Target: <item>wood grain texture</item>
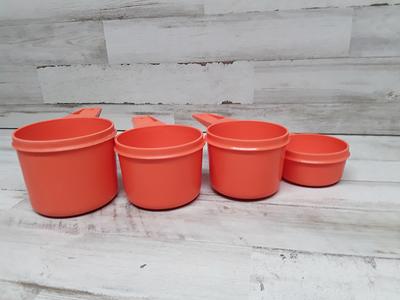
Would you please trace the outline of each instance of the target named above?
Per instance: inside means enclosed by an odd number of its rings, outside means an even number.
[[[40,291],[40,289],[39,288],[32,285],[0,280],[0,289],[1,291],[0,296],[0,300],[11,300],[9,299],[17,300],[21,300],[36,299],[35,297],[37,296]]]
[[[255,62],[255,102],[299,103],[322,102],[346,102],[373,101],[385,102],[400,100],[400,58],[343,58],[337,59],[298,60],[288,61]]]
[[[351,49],[351,56],[357,56],[367,57],[370,56],[378,56],[382,57],[387,56],[400,56],[400,6],[391,6],[389,7],[380,7],[376,8],[372,7],[360,8],[355,8],[354,13],[352,30]]]
[[[84,291],[89,294],[148,299],[227,299],[242,299],[247,296],[250,265],[250,249],[199,243],[182,242],[160,242],[146,238],[138,238],[120,235],[108,235],[90,234],[82,236],[70,236],[44,231],[5,230],[2,226],[1,231],[0,263],[1,269],[0,277],[12,281],[27,282],[59,289]],[[25,246],[29,245],[29,255],[24,263],[16,264],[24,255],[26,247],[21,247],[21,240]]]
[[[144,0],[88,0],[84,1],[74,0],[66,1],[40,0],[3,0],[0,5],[0,25],[10,24],[35,23],[54,21],[58,22],[62,21],[99,20],[109,19],[159,17],[172,16],[194,16],[203,14],[203,5],[201,0],[160,0],[156,1]]]
[[[174,18],[104,21],[104,27],[107,44],[107,50],[110,63],[163,62],[195,62],[243,60],[264,60],[290,58],[334,57],[347,56],[349,49],[351,27],[352,9],[331,9],[327,10],[313,10],[226,15],[192,18]]]
[[[207,0],[161,0],[157,1],[139,0],[90,0],[85,1],[71,0],[67,2],[63,1],[41,0],[3,0],[0,5],[0,25],[27,24],[55,21],[99,20],[135,18],[153,18],[173,16],[198,16],[205,15],[256,12],[283,10],[326,8],[339,7],[349,7],[375,5],[382,3],[376,0],[353,0],[349,1],[337,0],[307,0],[293,1],[287,0],[275,1],[245,0],[221,0],[217,1]],[[389,5],[397,4],[397,0],[384,1]]]
[[[296,250],[310,252],[393,258],[400,258],[400,242],[398,230],[400,224],[398,203],[395,210],[367,209],[336,208],[319,205],[314,206],[302,205],[300,201],[298,205],[288,205],[279,197],[286,195],[283,188],[278,194],[266,200],[254,202],[245,202],[226,200],[214,194],[201,194],[199,199],[180,209],[161,213],[141,210],[132,206],[127,200],[123,192],[110,204],[100,211],[88,215],[75,218],[59,219],[44,218],[33,212],[28,201],[22,201],[11,210],[0,212],[0,226],[13,230],[41,230],[50,233],[62,233],[74,236],[81,236],[85,234],[116,234],[140,238],[147,237],[153,240],[177,242],[182,241],[227,245],[264,247]],[[349,201],[358,202],[363,200],[356,195],[349,199],[335,198],[336,203]],[[319,200],[328,198],[322,194]],[[380,197],[376,190],[374,198]],[[375,201],[375,206],[380,205]]]
[[[152,114],[162,118],[174,116],[175,123],[192,125],[204,129],[199,123],[192,119],[191,114],[199,112],[212,112],[239,119],[252,119],[267,120],[283,124],[293,132],[316,132],[334,134],[377,134],[400,135],[400,102],[390,101],[384,103],[356,102],[350,103],[309,103],[305,105],[303,103],[281,104],[269,103],[241,105],[235,104],[213,105],[128,105],[120,104],[108,105],[102,104],[103,111],[102,116],[112,119],[118,129],[123,130],[131,128],[130,120],[133,114]],[[0,128],[16,128],[31,122],[60,117],[84,105],[66,105],[6,105],[0,106]]]
[[[235,62],[231,64],[214,63],[203,66],[198,64],[174,64],[146,65],[142,64],[128,65],[101,66],[97,65],[42,68],[38,70],[45,103],[54,103],[58,102],[65,103],[93,102],[120,103],[126,102],[133,103],[157,103],[178,104],[195,103],[199,104],[210,103],[216,104],[225,101],[244,103],[249,103],[253,102],[254,80],[253,66],[247,62]]]
[[[305,9],[327,8],[338,7],[351,7],[372,5],[381,3],[383,3],[375,0],[353,0],[349,1],[343,0],[299,0],[295,1],[289,0],[272,1],[250,0],[221,0],[217,1],[209,0],[204,0],[204,8],[205,14],[222,14],[233,13],[256,12],[282,10]],[[389,6],[398,3],[398,0],[391,0],[383,2]]]
[[[0,65],[0,104],[34,103],[43,103],[42,95],[38,79],[36,68],[31,66],[4,65]]]
[[[65,289],[59,288],[53,288],[29,282],[25,282],[17,281],[19,282],[0,280],[0,289],[2,292],[0,295],[0,300],[83,300],[116,300],[116,298],[112,296],[102,295],[76,290]],[[128,297],[117,297],[121,300],[143,300],[142,296],[138,298]]]
[[[7,64],[40,65],[55,64],[68,64],[81,63],[85,64],[94,63],[107,63],[107,58],[102,23],[100,22],[72,22],[70,23],[54,23],[25,25],[7,26],[0,26],[0,64]]]
[[[346,257],[300,253],[296,251],[264,250],[260,249],[253,252],[252,257],[253,273],[251,277],[251,286],[250,299],[352,299],[362,300],[367,299],[396,299],[400,291],[400,260],[389,260],[370,257],[363,258],[353,257]]]
[[[398,294],[399,276],[399,261],[369,257],[365,258],[312,254],[294,251],[267,249],[254,249],[250,257],[244,256],[234,264],[249,263],[248,279],[234,290],[240,290],[240,294],[231,299],[243,297],[249,299],[285,299],[289,298],[320,299],[334,299],[351,297],[351,299],[395,299]],[[132,285],[124,291],[129,297],[122,297],[119,292],[111,288],[100,296],[98,288],[93,292],[89,292],[59,288],[51,288],[28,283],[19,283],[7,282],[7,286],[0,282],[0,286],[4,287],[3,294],[11,296],[13,298],[0,298],[17,300],[28,299],[41,300],[53,299],[58,300],[70,300],[85,299],[89,300],[134,299],[184,299],[181,295],[179,290],[168,290],[162,295],[158,295],[158,288],[149,289],[143,292],[154,297],[135,297],[138,289],[131,293]],[[92,284],[101,284],[108,276],[108,272],[103,272],[87,280],[90,289]],[[48,262],[51,268],[55,264],[60,267],[60,258],[53,252],[49,258],[40,258],[44,262]],[[216,294],[222,290],[214,288],[214,294],[208,294],[209,299],[218,299],[228,293]],[[79,257],[80,262],[84,261],[84,266],[91,267],[92,262],[86,257]],[[226,282],[218,281],[228,288],[230,284],[228,280],[233,276],[229,273]],[[155,277],[149,269],[141,278]],[[67,285],[77,285],[75,279],[68,278]],[[101,267],[107,266],[109,260],[100,260]],[[101,251],[95,250],[93,256],[101,258]],[[77,264],[73,264],[70,268],[79,272]],[[192,284],[188,284],[188,289],[192,290]],[[136,273],[133,269],[129,274]],[[202,269],[197,271],[202,275]],[[73,251],[78,250],[75,245]],[[50,270],[43,272],[49,274]]]

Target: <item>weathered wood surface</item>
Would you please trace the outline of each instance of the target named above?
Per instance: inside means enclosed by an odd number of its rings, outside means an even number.
[[[246,283],[250,280],[249,287],[242,287],[243,292],[231,299],[286,299],[290,298],[303,299],[348,299],[396,299],[398,294],[399,276],[399,262],[397,261],[375,258],[343,257],[303,253],[295,251],[260,249],[255,249],[247,261],[252,266],[252,274],[246,279]],[[6,300],[12,299],[57,300],[70,300],[85,299],[89,300],[134,299],[181,299],[178,284],[171,285],[179,290],[170,294],[165,293],[158,297],[135,297],[131,295],[125,298],[121,296],[108,296],[113,294],[113,290],[108,290],[106,295],[99,295],[97,289],[94,293],[58,288],[48,288],[36,284],[5,282],[0,281],[3,292],[0,298]],[[230,289],[232,273],[227,275],[223,283],[226,288]],[[186,280],[181,283],[187,283],[186,288],[191,290],[192,284]],[[209,299],[218,299],[218,295],[212,294]],[[135,267],[127,276],[137,272]],[[157,294],[158,290],[156,285],[152,294]],[[94,282],[85,278],[85,282]],[[84,257],[79,260],[89,260]],[[71,278],[66,279],[69,283]],[[124,270],[124,274],[129,272]]]
[[[175,120],[176,123],[192,125],[201,128],[203,127],[190,116],[194,113],[201,112],[212,112],[239,119],[256,119],[270,121],[284,124],[291,132],[315,132],[335,134],[375,134],[400,135],[400,101],[388,101],[384,103],[377,103],[368,102],[336,103],[294,103],[290,104],[282,103],[237,104],[207,105],[113,105],[98,104],[103,110],[102,116],[111,119],[119,130],[131,128],[131,117],[136,114],[151,114],[167,121]],[[0,128],[16,128],[29,123],[63,116],[80,107],[94,105],[94,104],[69,104],[65,105],[6,105],[0,106]]]
[[[339,59],[324,59],[262,62],[255,62],[255,89],[254,102],[294,103],[333,102],[346,102],[375,101],[381,103],[384,111],[384,102],[400,100],[400,58],[343,58]]]
[[[177,103],[211,104],[229,101],[244,103],[343,102],[369,101],[383,103],[376,110],[385,112],[393,107],[382,105],[387,101],[398,103],[399,91],[400,7],[390,0],[385,7],[365,6],[379,4],[372,1],[313,1],[216,1],[192,0],[184,3],[179,0],[164,0],[156,2],[127,0],[111,1],[107,0],[63,3],[59,1],[30,2],[20,1],[3,1],[0,6],[0,103],[36,103],[40,102],[57,103],[61,102],[152,103],[172,104]],[[38,87],[38,78],[33,66],[45,67],[40,70],[42,88]],[[205,62],[224,62],[223,67]],[[168,63],[157,66],[143,63]],[[177,65],[180,61],[189,65]],[[159,88],[151,89],[152,83]],[[201,61],[205,66],[197,65]]]
[[[373,204],[361,209],[318,205],[302,205],[302,200],[294,198],[299,204],[285,204],[285,195],[288,185],[283,185],[281,192],[269,199],[256,202],[241,202],[224,199],[214,194],[202,193],[198,199],[184,208],[161,213],[157,212],[141,211],[128,203],[124,193],[100,211],[82,217],[65,219],[53,219],[45,218],[34,213],[24,194],[18,190],[14,192],[25,198],[11,209],[3,212],[0,217],[0,226],[22,230],[41,230],[55,233],[60,232],[71,235],[78,235],[94,233],[127,235],[139,238],[147,237],[160,241],[185,241],[214,243],[223,245],[250,246],[285,249],[295,249],[301,251],[323,253],[381,257],[386,258],[400,258],[400,239],[398,229],[400,225],[399,208],[386,210],[375,210]],[[354,195],[348,199],[335,198],[332,202],[362,202],[361,198]],[[326,193],[321,192],[320,201],[325,201]],[[382,203],[389,206],[395,204],[386,200]],[[334,188],[330,193],[330,197],[334,197]],[[380,202],[375,201],[375,206],[379,206]],[[376,190],[375,197],[379,194]]]
[[[369,101],[381,103],[384,109],[387,101],[396,101],[400,96],[400,58],[344,58],[340,59],[299,60],[246,62],[240,61],[229,64],[218,63],[198,64],[171,64],[149,65],[142,64],[120,65],[84,65],[43,67],[38,70],[44,101],[50,103],[73,103],[92,102],[117,103],[208,104],[215,104],[227,101],[238,103],[285,103],[350,102]],[[20,94],[17,89],[14,98]]]
[[[107,63],[107,56],[103,31],[103,26],[101,22],[72,22],[70,23],[56,23],[40,24],[5,26],[0,26],[0,64],[44,65],[61,64],[69,64],[80,63],[84,64],[95,63]]]
[[[209,0],[160,0],[156,2],[145,0],[90,0],[85,1],[71,0],[67,2],[63,1],[41,0],[3,0],[0,5],[0,25],[57,21],[101,20],[114,19],[159,17],[178,16],[199,16],[204,15],[253,12],[259,12],[281,10],[306,9],[338,7],[349,7],[374,5],[383,3],[376,0],[353,0],[349,1],[337,0],[309,0],[293,1],[287,0],[281,1],[237,0],[221,0],[217,1]],[[392,5],[397,3],[397,0],[388,0],[384,4]]]
[[[9,103],[9,104],[28,103],[43,103],[42,94],[38,79],[36,67],[30,66],[4,65],[0,65],[0,104],[4,104]]]
[[[351,46],[351,55],[364,57],[373,56],[400,56],[400,6],[394,6],[392,7],[374,7],[356,8],[354,11]]]
[[[252,262],[254,272],[251,277],[252,287],[250,294],[250,299],[357,299],[396,299],[400,291],[400,260],[395,261],[368,257],[363,258],[357,257],[345,257],[314,254],[305,254],[294,251],[271,251],[259,250],[252,253]]]
[[[107,42],[107,52],[110,63],[138,63],[181,62],[248,60],[263,60],[293,58],[334,57],[346,56],[349,50],[352,18],[352,9],[332,9],[328,10],[311,10],[213,16],[197,18],[171,18],[128,20],[118,20],[104,21],[104,29]]]
[[[71,236],[43,231],[8,230],[1,226],[0,254],[1,280],[5,277],[10,281],[20,281],[57,288],[84,291],[90,294],[111,295],[117,297],[135,297],[145,299],[227,299],[243,299],[248,294],[249,258],[250,250],[246,248],[182,241],[158,241],[147,238],[142,238],[113,234],[109,235],[93,234]],[[17,261],[21,261],[21,257],[30,257],[24,263],[16,264]],[[29,255],[25,254],[27,245],[29,245]],[[229,281],[230,288],[226,288]]]
[[[0,24],[10,24],[33,23],[56,21],[71,21],[94,20],[116,19],[127,18],[153,18],[171,16],[195,16],[203,14],[203,7],[202,0],[160,0],[156,1],[144,0],[88,0],[84,1],[76,0],[64,1],[42,0],[3,0],[0,7]]]
[[[234,13],[257,12],[283,10],[310,9],[324,8],[343,7],[372,6],[381,4],[388,5],[398,4],[398,0],[392,0],[381,2],[374,0],[353,0],[349,1],[343,0],[300,0],[295,1],[289,0],[272,1],[252,0],[221,0],[217,1],[211,0],[205,0],[204,8],[205,14],[223,14]]]
[[[86,66],[73,66],[42,68],[38,70],[40,80],[43,93],[44,102],[53,103],[59,102],[64,103],[95,102],[118,103],[128,102],[133,103],[163,103],[178,104],[195,103],[199,104],[206,103],[213,103],[217,104],[226,101],[245,103],[253,103],[254,81],[253,65],[248,62],[235,62],[231,64],[213,63],[203,66],[199,64],[176,64],[146,65],[142,64],[105,66],[94,65]]]

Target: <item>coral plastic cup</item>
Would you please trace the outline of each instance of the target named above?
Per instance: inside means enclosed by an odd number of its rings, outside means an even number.
[[[350,156],[349,145],[343,140],[330,136],[318,134],[292,134],[286,152],[283,177],[286,181],[296,184],[305,186],[316,187],[328,186],[337,183],[341,179],[347,158]]]
[[[132,119],[135,128],[118,135],[115,140],[115,149],[118,154],[122,173],[124,187],[130,202],[139,207],[151,210],[162,210],[180,207],[194,200],[198,195],[200,191],[202,171],[202,151],[205,142],[201,131],[190,126],[165,124],[150,116],[137,116]]]
[[[113,199],[118,192],[115,155],[113,148],[116,131],[112,122],[106,119],[98,118],[101,108],[85,108],[77,111],[63,118],[34,123],[17,129],[12,136],[12,145],[16,149],[31,203],[34,210],[40,214],[52,217],[64,217],[78,215],[92,211],[103,206]]]
[[[207,135],[206,139],[208,144],[209,164],[210,178],[213,189],[226,196],[244,200],[259,199],[267,197],[277,192],[281,181],[285,149],[289,139],[289,134],[287,129],[280,125],[261,121],[241,120],[237,120],[229,119],[219,115],[213,114],[194,114],[193,117],[207,127]]]

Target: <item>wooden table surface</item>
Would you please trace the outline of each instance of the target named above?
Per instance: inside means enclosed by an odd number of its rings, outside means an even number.
[[[210,189],[206,158],[204,162],[204,176],[200,197],[189,205],[175,210],[160,212],[143,211],[128,203],[121,185],[118,197],[112,203],[93,213],[73,218],[53,219],[40,216],[31,209],[15,153],[10,146],[11,129],[1,129],[0,135],[0,299],[200,299],[400,299],[400,137],[344,135],[340,136],[350,143],[352,156],[347,164],[343,180],[335,186],[320,189],[301,187],[282,182],[280,192],[265,200],[254,202],[233,201],[217,195]]]

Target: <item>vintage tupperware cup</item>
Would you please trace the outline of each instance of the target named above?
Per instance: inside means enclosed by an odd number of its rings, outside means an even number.
[[[328,186],[337,183],[341,179],[347,158],[350,156],[349,145],[343,140],[330,136],[318,134],[292,134],[286,152],[283,177],[287,181],[296,184],[306,186],[317,187]]]
[[[105,205],[115,197],[118,191],[117,182],[116,165],[114,149],[114,138],[116,131],[112,122],[106,119],[97,118],[101,112],[101,108],[83,108],[63,118],[56,119],[34,123],[17,129],[12,136],[12,145],[16,149],[28,192],[31,204],[34,210],[40,214],[52,217],[65,217],[78,215],[92,211]]]
[[[193,117],[207,127],[207,135],[206,139],[208,144],[209,164],[210,178],[212,187],[218,192],[229,197],[246,200],[265,198],[277,192],[281,181],[285,149],[289,139],[289,134],[287,129],[281,125],[262,121],[240,120],[229,119],[219,115],[218,114],[194,114]]]
[[[151,210],[162,210],[180,207],[194,200],[200,193],[202,165],[202,151],[205,142],[201,131],[193,127],[181,125],[167,125],[150,116],[137,116],[132,119],[135,128],[118,135],[115,140],[115,149],[118,154],[122,173],[124,187],[130,202],[139,207]]]

